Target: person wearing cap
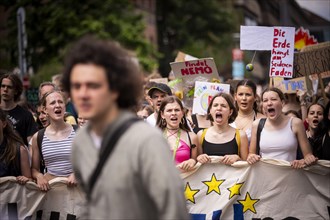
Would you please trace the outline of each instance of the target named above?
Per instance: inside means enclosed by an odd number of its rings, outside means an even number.
[[[154,86],[149,89],[148,94],[150,97],[150,103],[154,110],[154,113],[149,116],[146,120],[150,125],[155,126],[156,126],[156,122],[158,115],[159,109],[162,101],[165,97],[173,95],[172,94],[172,92],[170,88],[166,84],[160,83],[156,83]]]

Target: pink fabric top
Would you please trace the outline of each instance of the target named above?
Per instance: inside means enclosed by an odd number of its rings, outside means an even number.
[[[175,159],[175,163],[178,164],[182,163],[182,162],[190,159],[190,149],[189,145],[186,145],[188,144],[181,140],[180,141],[178,148],[176,152]],[[173,154],[173,151],[172,152]]]

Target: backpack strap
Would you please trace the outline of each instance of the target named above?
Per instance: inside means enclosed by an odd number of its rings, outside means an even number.
[[[87,198],[90,202],[92,192],[96,182],[104,166],[104,165],[115,146],[117,142],[124,132],[127,131],[130,126],[135,122],[139,121],[141,120],[135,117],[134,117],[127,120],[118,127],[110,136],[106,136],[102,143],[101,149],[105,149],[104,150],[99,156],[99,160],[97,165],[89,179],[87,191]]]
[[[196,147],[196,145],[194,144],[192,144],[191,138],[189,133],[187,130],[188,140],[189,138],[189,142],[190,146],[189,144],[190,148],[190,159],[192,155],[192,148]]]
[[[42,143],[45,131],[46,128],[42,128],[44,129],[40,129],[37,134],[37,144],[39,152],[40,162],[40,172],[44,174],[47,170],[47,168],[46,168],[42,152]]]
[[[207,130],[207,128],[206,128],[204,129],[203,130],[201,136],[201,140],[200,143],[202,147],[203,141],[204,141]]]
[[[22,175],[21,168],[21,156],[20,149],[20,145],[18,142],[16,148],[17,149],[16,156],[16,165],[15,165],[17,169],[18,175]]]
[[[260,135],[263,128],[265,124],[266,120],[266,118],[261,118],[258,124],[257,131],[256,149],[256,154],[260,155]]]
[[[79,126],[76,124],[72,124],[72,126],[75,132],[78,130]]]
[[[240,133],[239,129],[236,129],[236,135],[235,133],[236,139],[236,140],[238,148],[238,155],[240,155],[240,151],[241,143]]]

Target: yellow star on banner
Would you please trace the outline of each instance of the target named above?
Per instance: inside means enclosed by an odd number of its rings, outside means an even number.
[[[197,190],[192,190],[189,184],[189,182],[187,182],[185,189],[185,193],[184,191],[186,199],[190,201],[195,204],[195,197],[194,199],[195,194],[199,192],[201,190],[195,189]]]
[[[204,184],[208,186],[208,190],[206,194],[207,195],[211,193],[213,191],[219,194],[220,195],[221,195],[220,188],[219,189],[220,185],[226,180],[217,180],[214,173],[213,173],[210,181],[202,181]]]
[[[249,210],[254,213],[256,214],[256,211],[254,205],[261,199],[251,199],[250,195],[247,191],[247,193],[244,200],[237,200],[237,202],[243,205],[243,213],[244,213],[248,210]]]
[[[241,187],[243,186],[244,182],[242,183],[237,183],[232,186],[232,187],[226,189],[229,191],[230,191],[229,200],[235,195],[241,195],[240,192]]]

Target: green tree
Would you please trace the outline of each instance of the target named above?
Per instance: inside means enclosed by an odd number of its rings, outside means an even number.
[[[47,66],[51,67],[60,65],[68,45],[82,36],[86,34],[93,34],[105,39],[113,39],[118,41],[136,54],[145,70],[150,71],[157,67],[157,56],[159,56],[154,47],[144,38],[143,34],[144,30],[143,15],[135,12],[132,1],[126,0],[57,0],[24,0],[19,2],[7,3],[6,7],[11,10],[9,21],[9,35],[6,49],[12,54],[10,62],[17,65],[17,37],[16,12],[19,7],[24,7],[26,11],[26,27],[28,39],[28,59],[29,63],[36,71],[41,70],[47,77],[53,70],[47,70]]]
[[[232,36],[235,20],[234,14],[232,8],[232,1],[208,0],[197,0],[193,1],[177,0],[169,0],[165,1],[157,1],[157,19],[159,51],[165,55],[159,60],[160,70],[163,75],[167,75],[171,69],[169,63],[173,62],[178,50],[200,58],[205,57],[214,57],[217,64],[222,65],[232,59],[227,57],[232,52],[228,50],[232,43]]]

